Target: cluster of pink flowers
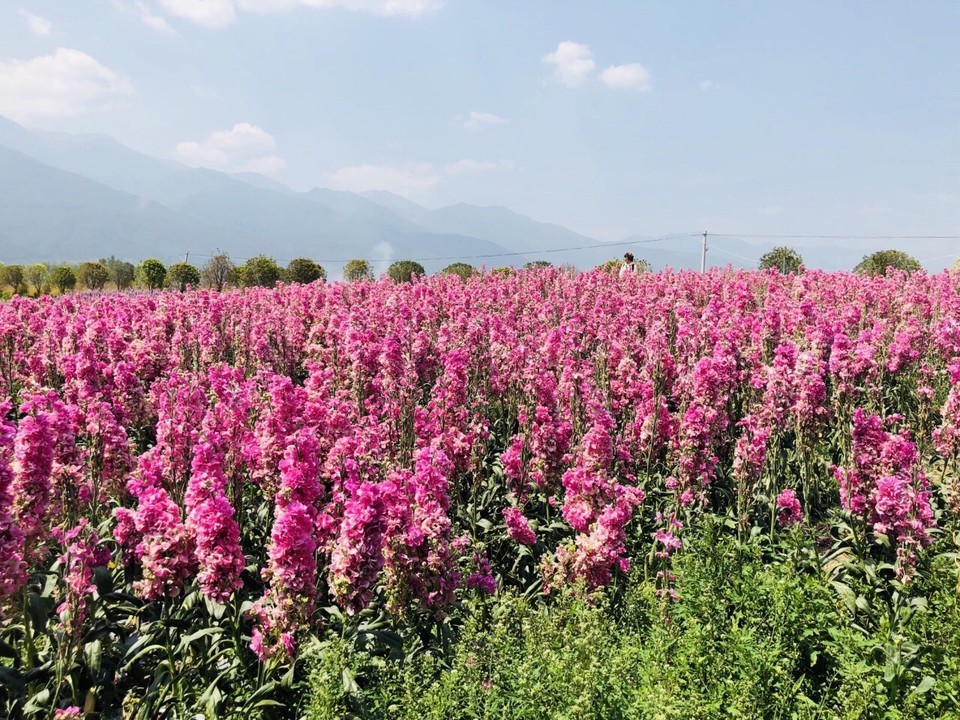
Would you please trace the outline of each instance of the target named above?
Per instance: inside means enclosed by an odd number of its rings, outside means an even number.
[[[263,572],[264,579],[270,583],[266,597],[256,604],[253,611],[259,622],[252,639],[252,648],[262,660],[273,656],[281,646],[288,656],[296,651],[296,630],[308,622],[313,612],[316,594],[318,531],[318,506],[323,490],[320,482],[319,444],[308,428],[295,434],[280,463],[280,483],[276,497],[276,507],[268,554],[269,563]]]
[[[803,522],[803,515],[800,502],[796,495],[794,490],[788,488],[782,491],[778,496],[776,500],[776,506],[779,510],[777,520],[780,526],[784,528],[788,528]]]
[[[592,590],[627,570],[635,542],[656,561],[664,595],[672,593],[669,562],[682,548],[681,529],[714,501],[789,527],[820,516],[812,483],[824,451],[845,452],[851,408],[855,407],[852,460],[838,471],[843,507],[861,519],[861,532],[889,537],[905,578],[930,540],[935,492],[920,468],[960,456],[960,292],[950,275],[876,278],[809,272],[794,276],[730,271],[650,274],[626,285],[603,273],[567,274],[545,271],[453,281],[338,283],[221,293],[104,294],[0,303],[0,386],[13,402],[0,402],[0,597],[8,599],[67,552],[67,616],[81,619],[96,545],[90,533],[114,512],[113,533],[134,592],[148,602],[199,590],[212,600],[256,599],[254,648],[262,659],[296,653],[299,633],[331,602],[353,615],[375,602],[399,614],[418,611],[440,615],[466,590],[493,593],[517,560],[541,569],[547,586],[581,582]],[[904,412],[907,427],[939,427],[930,439],[891,431],[880,417]],[[245,572],[250,557],[262,562],[256,572]]]
[[[0,402],[0,602],[15,594],[27,580],[26,565],[23,555],[24,551],[24,536],[12,513],[13,498],[11,490],[14,474],[12,466],[16,431],[15,424],[5,419],[11,408],[9,401]]]
[[[96,588],[93,582],[93,568],[107,565],[110,559],[110,551],[100,544],[100,539],[84,518],[77,526],[67,531],[55,528],[53,534],[65,550],[60,560],[65,569],[63,580],[65,591],[62,602],[57,609],[65,633],[69,636],[77,635],[81,631],[88,614],[88,603]]]
[[[129,492],[137,501],[136,510],[120,507],[115,512],[116,522],[114,537],[132,561],[139,564],[142,577],[133,584],[140,597],[150,600],[166,597],[177,597],[196,572],[195,539],[183,523],[180,507],[173,501],[161,481],[161,465],[151,452],[140,457],[138,478],[131,479],[128,485]]]
[[[931,532],[935,522],[928,482],[920,467],[917,450],[905,431],[896,434],[886,431],[882,418],[858,408],[853,417],[852,463],[847,467],[835,470],[840,484],[841,503],[846,510],[865,519],[875,534],[887,536],[896,549],[898,575],[906,579],[910,578],[918,549],[932,543]]]

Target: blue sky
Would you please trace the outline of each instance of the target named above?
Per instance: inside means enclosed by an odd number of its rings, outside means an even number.
[[[960,2],[763,2],[493,0],[5,0],[0,3],[0,115],[43,129],[107,134],[150,155],[231,171],[257,169],[301,190],[320,185],[352,190],[388,189],[432,207],[458,202],[500,205],[604,239],[708,229],[717,233],[960,234]]]

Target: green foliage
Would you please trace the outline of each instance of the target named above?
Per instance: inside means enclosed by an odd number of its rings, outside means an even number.
[[[443,274],[459,276],[462,280],[466,280],[473,276],[477,273],[476,269],[470,264],[462,262],[457,262],[447,266],[440,272]]]
[[[491,274],[496,276],[507,277],[516,273],[516,269],[511,266],[501,266],[491,270]]]
[[[637,569],[627,586],[585,599],[574,588],[538,605],[510,593],[464,607],[459,635],[446,656],[420,652],[406,659],[352,646],[337,639],[319,645],[312,655],[306,718],[316,720],[350,717],[407,720],[570,718],[622,719],[633,718],[931,718],[952,717],[960,688],[960,637],[955,564],[945,558],[930,576],[931,613],[919,613],[902,629],[901,646],[923,645],[923,659],[908,685],[892,697],[884,689],[884,677],[889,674],[881,630],[865,634],[857,628],[856,613],[841,601],[802,529],[787,533],[774,545],[759,536],[741,541],[723,532],[721,524],[709,519],[692,535],[674,563],[676,602],[658,596],[656,584]],[[878,600],[863,597],[858,603],[867,607]]]
[[[137,282],[142,287],[153,290],[157,290],[164,287],[166,279],[167,270],[161,261],[154,258],[150,258],[143,261],[138,267],[136,271]]]
[[[765,270],[776,269],[783,274],[795,274],[799,272],[803,264],[803,260],[800,254],[792,248],[780,246],[773,249],[762,256],[759,263],[759,270]]]
[[[100,262],[84,262],[77,267],[76,276],[81,285],[91,290],[102,290],[111,277],[110,269]]]
[[[77,283],[77,278],[72,268],[67,265],[61,265],[53,268],[50,272],[50,284],[54,287],[62,294],[75,288]]]
[[[307,284],[320,280],[326,280],[326,273],[325,269],[313,260],[304,258],[298,258],[290,261],[287,268],[286,273],[287,280],[294,283]]]
[[[853,269],[855,273],[866,276],[887,275],[890,269],[911,272],[919,271],[921,267],[918,261],[907,253],[897,250],[882,250],[867,256]]]
[[[3,284],[8,285],[14,294],[22,293],[25,289],[24,278],[25,280],[25,270],[23,266],[16,264],[7,265],[2,268],[2,280]]]
[[[25,278],[33,290],[33,294],[39,296],[43,290],[48,280],[49,271],[46,265],[37,263],[29,266],[25,269]]]
[[[200,283],[201,277],[200,271],[194,266],[185,262],[181,262],[172,265],[168,268],[167,275],[167,282],[171,288],[184,292],[189,287],[198,287]]]
[[[415,276],[425,276],[425,269],[420,263],[410,260],[401,260],[391,264],[387,271],[388,277],[395,282],[411,282]]]
[[[116,286],[118,290],[126,290],[132,286],[136,277],[136,268],[132,263],[120,260],[111,255],[109,258],[100,260],[110,271],[111,279]]]
[[[543,260],[536,260],[528,262],[524,265],[524,269],[529,270],[535,270],[549,268],[553,266],[549,261]]]
[[[219,252],[211,257],[202,270],[201,277],[204,286],[220,292],[229,284],[238,282],[237,270],[230,258],[226,253]]]
[[[352,259],[344,265],[343,274],[343,278],[348,281],[352,282],[362,280],[373,279],[372,269],[369,263],[363,259]]]
[[[283,278],[283,271],[274,259],[264,255],[259,255],[249,259],[241,266],[239,276],[244,287],[273,287]]]

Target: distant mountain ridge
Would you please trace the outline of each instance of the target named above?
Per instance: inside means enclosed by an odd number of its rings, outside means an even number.
[[[539,222],[503,206],[483,207],[461,203],[433,210],[386,191],[355,193],[320,188],[300,193],[273,179],[254,173],[228,174],[153,158],[104,135],[76,135],[30,130],[0,116],[0,263],[71,262],[112,255],[134,261],[153,256],[169,262],[189,252],[198,262],[218,249],[239,260],[263,253],[285,262],[295,257],[310,257],[324,265],[331,276],[338,276],[347,259],[366,257],[380,273],[396,259],[417,259],[432,273],[459,259],[478,266],[522,265],[533,259],[587,269],[620,256],[628,249],[655,268],[700,268],[700,237],[695,233],[660,239],[634,235],[616,243],[605,243],[556,224]],[[735,238],[710,238],[707,265],[753,267],[773,243],[754,244]],[[827,245],[813,250],[801,248],[809,267],[852,269],[866,250]]]

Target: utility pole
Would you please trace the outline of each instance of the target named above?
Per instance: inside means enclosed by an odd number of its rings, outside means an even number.
[[[189,261],[189,256],[190,252],[188,250],[185,255],[184,263],[188,263]]]
[[[706,230],[702,234],[703,241],[702,242],[701,269],[701,273],[705,272],[705,268],[707,249],[708,249],[707,240],[708,234]]]

